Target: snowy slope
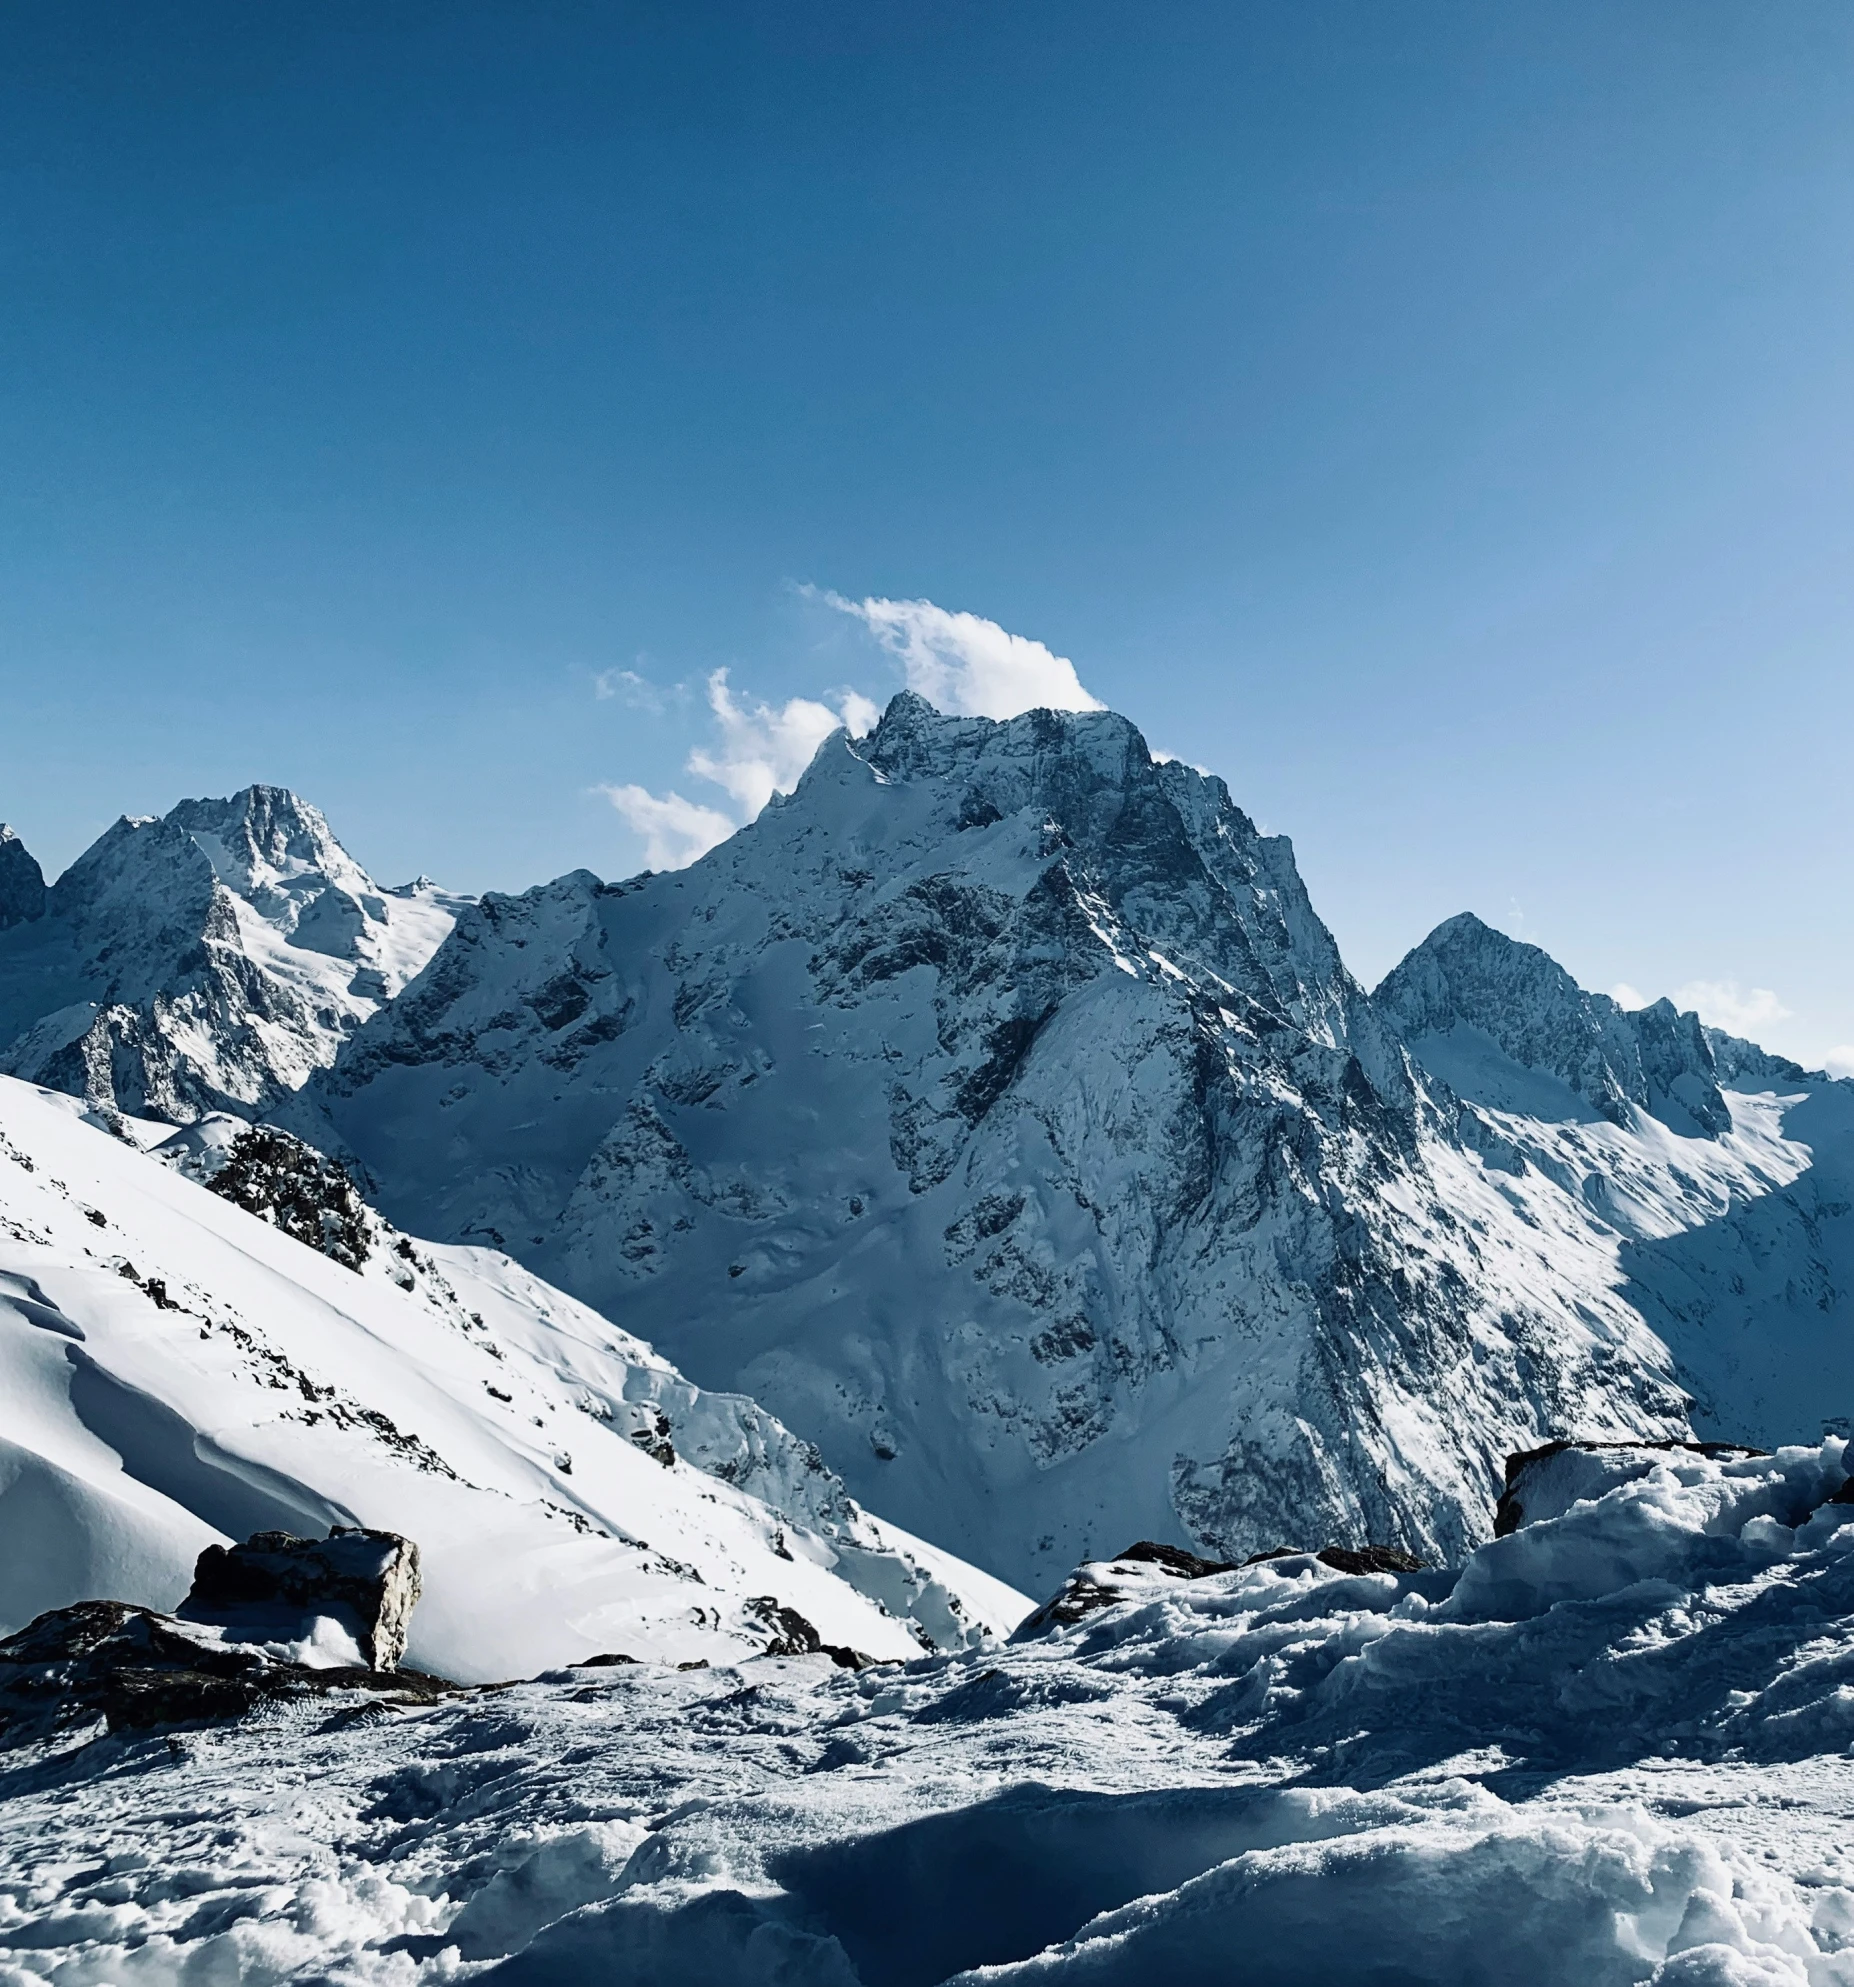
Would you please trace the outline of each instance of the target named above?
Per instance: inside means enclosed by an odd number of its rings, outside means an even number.
[[[1224,1555],[1285,1543],[1382,1542],[1452,1554],[1488,1532],[1501,1457],[1553,1433],[1681,1433],[1686,1409],[1664,1349],[1618,1292],[1614,1237],[1543,1176],[1514,1188],[1349,975],[1307,898],[1286,839],[1260,835],[1216,779],[1151,757],[1136,729],[1112,713],[953,720],[904,694],[866,740],[829,739],[794,793],[689,870],[608,887],[584,872],[470,909],[423,974],[289,1108],[309,1139],[355,1154],[393,1218],[424,1232],[496,1243],[657,1343],[703,1383],[748,1391],[822,1448],[859,1496],[1028,1587],[1130,1537],[1191,1538]]]
[[[719,1672],[576,1670],[428,1711],[368,1714],[310,1705],[229,1730],[95,1739],[47,1758],[8,1757],[0,1826],[0,1971],[10,1983],[333,1980],[423,1987],[484,1969],[499,1987],[618,1980],[630,1987],[929,1987],[944,1981],[1120,1987],[1390,1987],[1849,1987],[1854,1977],[1854,1506],[1827,1501],[1848,1481],[1839,1439],[1724,1464],[1689,1455],[1622,1457],[1568,1510],[1479,1549],[1459,1572],[1345,1576],[1306,1556],[1183,1581],[1147,1564],[1093,1569],[1124,1601],[1032,1642],[846,1676],[819,1660],[756,1659]]]
[[[603,1650],[665,1660],[705,1660],[767,1647],[771,1632],[750,1603],[767,1596],[800,1611],[827,1641],[885,1657],[962,1644],[1019,1619],[1029,1602],[857,1510],[812,1452],[749,1401],[700,1393],[644,1345],[491,1250],[429,1247],[382,1228],[362,1274],[337,1264],[85,1119],[74,1102],[0,1078],[0,1628],[12,1630],[43,1609],[95,1596],[172,1609],[203,1545],[274,1526],[317,1535],[335,1522],[402,1531],[422,1548],[425,1586],[408,1661],[465,1680],[517,1675]],[[206,1141],[186,1132],[173,1142],[184,1161]]]
[[[283,789],[258,786],[223,800],[185,800],[164,817],[120,820],[48,890],[17,838],[0,839],[0,1069],[128,1113],[185,1123],[212,1109],[261,1112],[332,1059],[341,1041],[417,973],[447,934],[463,901],[421,879],[395,890],[378,887],[341,847],[318,811]]]

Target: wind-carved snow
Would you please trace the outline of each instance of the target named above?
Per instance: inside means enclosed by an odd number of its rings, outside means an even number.
[[[260,1114],[331,1061],[345,1037],[395,995],[436,951],[465,901],[422,878],[394,890],[378,887],[340,845],[317,810],[280,788],[251,787],[225,801],[184,801],[163,818],[121,819],[22,915],[0,918],[0,1069],[128,1113],[184,1124],[216,1108]]]
[[[1555,1435],[1684,1435],[1691,1385],[1647,1317],[1625,1251],[1794,1177],[1765,1118],[1733,1119],[1692,1016],[1593,1014],[1568,978],[1544,1001],[1533,1070],[1497,1051],[1525,1093],[1482,1105],[1403,1041],[1436,1029],[1362,993],[1306,897],[1286,839],[1259,835],[1216,779],[1153,757],[1124,718],[1035,712],[1006,723],[945,718],[903,695],[867,740],[829,739],[794,793],[689,870],[608,887],[584,872],[470,910],[427,969],[293,1104],[293,1123],[356,1157],[388,1211],[415,1228],[499,1245],[649,1336],[704,1382],[751,1392],[830,1455],[857,1495],[1029,1587],[1111,1540],[1186,1537],[1225,1556],[1285,1543],[1388,1543],[1447,1558],[1487,1535],[1503,1455]]]
[[[1639,1451],[1584,1462],[1574,1496],[1448,1571],[1344,1574],[1308,1554],[1186,1579],[1147,1561],[1084,1568],[1116,1600],[1034,1640],[846,1674],[817,1659],[756,1658],[713,1671],[575,1668],[421,1711],[289,1706],[242,1725],[198,1733],[76,1734],[56,1751],[10,1752],[0,1818],[0,1962],[18,1982],[335,1980],[426,1987],[501,1964],[501,1982],[622,1981],[629,1987],[1127,1987],[1391,1980],[1461,1987],[1850,1987],[1854,1980],[1854,1515],[1841,1439],[1728,1461]]]
[[[328,1259],[189,1179],[223,1162],[223,1119],[168,1138],[173,1167],[85,1122],[76,1103],[0,1077],[0,1633],[48,1608],[97,1597],[171,1610],[186,1592],[201,1548],[271,1527],[319,1536],[332,1524],[370,1524],[416,1540],[425,1578],[409,1661],[447,1676],[493,1680],[605,1651],[658,1662],[720,1660],[768,1646],[762,1599],[797,1609],[828,1643],[887,1657],[968,1644],[1015,1623],[1029,1601],[862,1511],[812,1450],[751,1401],[700,1391],[647,1346],[497,1252],[424,1244],[380,1224],[362,1274]],[[152,1144],[165,1128],[115,1119],[120,1131]]]

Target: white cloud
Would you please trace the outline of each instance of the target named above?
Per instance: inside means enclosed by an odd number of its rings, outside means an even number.
[[[949,612],[926,600],[898,601],[871,597],[856,602],[832,592],[805,589],[830,606],[863,622],[883,645],[902,662],[909,687],[945,713],[1006,719],[1036,707],[1083,712],[1107,708],[1081,685],[1073,663],[1034,640],[1010,633],[996,623],[966,612]]]
[[[839,710],[806,698],[792,698],[780,707],[738,698],[728,685],[728,671],[719,668],[708,677],[708,700],[721,734],[716,750],[695,749],[686,763],[690,772],[725,788],[748,820],[759,812],[775,792],[790,792],[824,739],[843,725],[856,733],[869,729],[878,714],[870,700],[854,692],[847,693]]]
[[[720,811],[689,800],[673,790],[660,797],[637,785],[599,787],[630,826],[646,840],[645,863],[652,870],[669,870],[687,866],[734,832],[738,823]]]
[[[1738,1035],[1748,1034],[1751,1030],[1790,1018],[1791,1012],[1770,989],[1751,988],[1747,993],[1734,981],[1691,981],[1676,990],[1672,999],[1681,1011],[1696,1010],[1705,1023]]]
[[[596,673],[593,678],[594,695],[600,701],[619,699],[630,708],[643,710],[656,715],[663,715],[670,701],[684,688],[680,684],[667,692],[633,669],[608,669]]]
[[[1626,1010],[1635,1010],[1644,1008],[1651,1004],[1650,999],[1627,982],[1618,982],[1610,991],[1611,998],[1621,1007]]]
[[[1824,1066],[1830,1074],[1843,1077],[1854,1077],[1854,1044],[1839,1046],[1828,1051],[1824,1058]]]
[[[733,804],[731,813],[690,800],[673,790],[659,796],[636,784],[599,788],[646,842],[646,863],[653,869],[673,869],[687,866],[755,817],[776,792],[790,792],[825,738],[841,727],[858,736],[873,728],[881,713],[871,699],[851,689],[839,694],[836,708],[813,699],[793,698],[778,706],[739,696],[729,687],[727,670],[718,669],[708,679],[708,703],[719,733],[714,746],[692,749],[686,762],[687,771],[724,789]],[[614,672],[620,692],[631,671]]]

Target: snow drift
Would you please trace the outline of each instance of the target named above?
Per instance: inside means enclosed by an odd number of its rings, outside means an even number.
[[[9,1983],[327,1978],[415,1987],[483,1966],[505,1984],[614,1979],[648,1987],[929,1987],[953,1981],[1301,1987],[1314,1980],[1548,1987],[1845,1987],[1854,1980],[1854,1512],[1840,1438],[1763,1457],[1619,1454],[1560,1512],[1479,1548],[1458,1571],[1344,1574],[1304,1554],[1190,1580],[1153,1561],[1093,1569],[1123,1600],[1033,1641],[844,1675],[821,1659],[756,1658],[716,1671],[572,1669],[474,1699],[355,1717],[309,1704],[205,1736],[96,1738],[52,1756],[12,1754],[0,1824],[0,1970]]]

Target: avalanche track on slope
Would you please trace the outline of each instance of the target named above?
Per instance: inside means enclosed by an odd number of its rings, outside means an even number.
[[[481,1976],[503,1987],[623,1980],[627,1987],[1068,1987],[1300,1987],[1341,1980],[1363,1987],[1848,1987],[1854,1980],[1854,1505],[1829,1502],[1847,1481],[1841,1440],[1729,1462],[1638,1452],[1596,1458],[1538,1520],[1476,1551],[1459,1572],[1344,1575],[1305,1555],[1187,1580],[1145,1563],[1083,1569],[1121,1599],[1035,1641],[845,1675],[819,1659],[757,1658],[719,1671],[568,1670],[464,1702],[363,1718],[305,1706],[218,1731],[110,1738],[0,1756],[0,1979],[9,1987],[327,1981],[409,1987]]]
[[[1019,1619],[1027,1600],[858,1510],[812,1450],[749,1401],[701,1392],[643,1344],[491,1250],[426,1246],[380,1226],[363,1273],[341,1266],[87,1121],[74,1101],[0,1077],[0,1628],[11,1631],[41,1610],[91,1597],[173,1608],[204,1545],[273,1527],[320,1535],[332,1523],[375,1525],[411,1536],[423,1551],[426,1589],[409,1661],[447,1676],[491,1680],[604,1651],[657,1660],[712,1660],[769,1645],[759,1598],[796,1608],[827,1642],[886,1657],[974,1641]],[[158,1141],[168,1128],[115,1121],[120,1130]],[[174,1140],[182,1159],[198,1158],[199,1133]]]

